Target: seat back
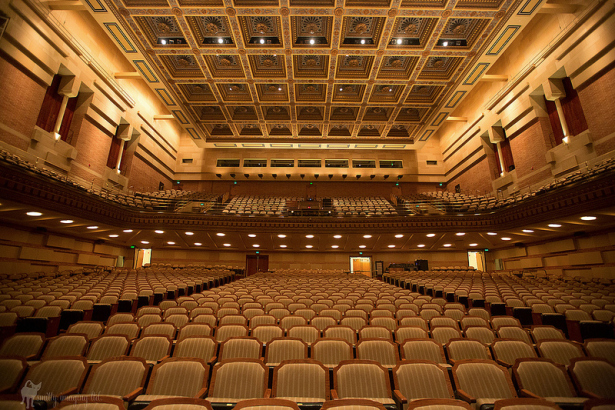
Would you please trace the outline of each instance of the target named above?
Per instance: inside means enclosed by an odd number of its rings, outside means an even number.
[[[393,375],[395,386],[408,400],[413,400],[425,398],[454,398],[454,394],[450,380],[447,371],[433,362],[420,360],[415,360],[411,361],[401,361],[393,370]]]
[[[375,361],[365,360],[349,360],[340,362],[338,366],[333,370],[334,386],[340,399],[347,398],[374,398],[379,399],[392,397],[391,388],[389,380],[388,371]]]
[[[520,389],[526,390],[540,397],[575,397],[576,393],[572,383],[564,367],[556,363],[549,359],[541,358],[528,358],[524,359],[518,359],[513,367],[513,375]]]
[[[263,398],[268,382],[268,370],[261,361],[254,359],[228,359],[220,362],[216,364],[213,370],[209,396],[211,398],[222,398],[238,400],[257,398]]]
[[[329,399],[329,372],[327,368],[317,361],[309,359],[293,360],[283,361],[274,369],[273,376],[273,388],[272,393],[273,397],[304,398],[321,399],[323,402]]]
[[[197,336],[189,336],[179,341],[178,341],[173,352],[173,357],[180,358],[196,358],[201,359],[206,362],[208,362],[216,355],[218,348],[218,344],[213,337]]]
[[[312,344],[311,353],[312,358],[322,363],[327,367],[332,368],[339,365],[338,364],[342,361],[353,359],[353,350],[352,345],[345,340],[328,338],[329,339],[318,339]]]
[[[375,339],[362,339],[357,345],[356,349],[357,359],[366,360],[372,360],[387,368],[394,368],[399,360],[399,352],[397,344],[389,340]]]
[[[300,339],[296,338],[280,337],[282,338],[276,338],[272,340],[267,344],[265,356],[265,363],[269,366],[277,365],[286,360],[300,360],[308,358],[308,345]]]
[[[24,386],[29,382],[35,385],[41,385],[41,393],[50,396],[56,395],[57,396],[64,392],[74,389],[79,389],[82,385],[87,373],[88,367],[86,360],[81,357],[68,357],[59,359],[50,359],[44,360],[31,367],[27,373],[24,380]]]
[[[93,340],[87,355],[88,360],[97,361],[101,361],[108,358],[126,355],[130,346],[130,341],[126,336],[120,335],[104,335],[94,340]]]
[[[172,396],[195,397],[202,390],[207,387],[209,367],[203,360],[192,358],[169,358],[154,366],[147,390],[147,395],[165,395]]]
[[[490,360],[459,360],[453,367],[453,373],[454,381],[458,391],[461,390],[473,401],[480,398],[498,399],[513,398],[517,396],[513,383],[507,370],[503,367]]]
[[[261,342],[254,337],[232,337],[221,343],[220,350],[220,360],[239,358],[261,359],[262,346]]]

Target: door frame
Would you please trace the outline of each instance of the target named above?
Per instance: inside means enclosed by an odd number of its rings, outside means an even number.
[[[373,277],[374,268],[373,263],[373,259],[371,255],[361,255],[359,256],[349,256],[349,271],[350,273],[354,273],[353,271],[353,267],[352,263],[353,259],[357,259],[361,258],[362,259],[366,258],[369,259],[370,269],[369,275],[364,274],[363,271],[358,272],[365,275],[369,277]]]
[[[251,255],[246,255],[246,276],[247,276],[263,271],[259,269],[263,263],[263,261],[266,266],[265,271],[268,270],[269,260],[269,255],[257,254]],[[252,260],[256,261],[256,271],[252,272],[250,268],[252,265],[248,262]]]

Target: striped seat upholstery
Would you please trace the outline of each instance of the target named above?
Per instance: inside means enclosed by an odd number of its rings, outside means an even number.
[[[223,325],[217,328],[214,336],[216,341],[220,343],[231,337],[243,337],[248,336],[248,330],[247,326],[241,325]]]
[[[320,331],[316,327],[309,325],[304,325],[302,326],[294,326],[287,331],[288,338],[289,337],[299,338],[305,342],[309,345],[313,344],[320,336]]]
[[[357,359],[368,360],[372,360],[377,362],[384,367],[389,368],[394,368],[399,360],[399,353],[397,345],[389,340],[375,339],[362,339],[357,345],[356,349]]]
[[[220,403],[236,403],[241,400],[246,399],[263,398],[267,389],[268,379],[268,370],[264,364],[260,361],[255,359],[229,359],[216,364],[213,371],[208,400],[213,404]]]
[[[215,328],[217,324],[217,319],[215,315],[213,314],[199,314],[194,317],[193,317],[192,321],[193,323],[197,323],[208,324],[210,327]]]
[[[135,400],[137,402],[150,402],[157,399],[167,397],[185,397],[202,398],[205,394],[207,390],[208,375],[209,367],[200,359],[171,358],[165,360],[154,367],[148,386],[146,394],[138,396]]]
[[[359,330],[359,339],[376,339],[376,338],[389,340],[393,340],[392,332],[385,327],[381,326],[374,326],[368,325]]]
[[[230,338],[223,342],[220,347],[220,360],[239,358],[260,359],[262,350],[261,342],[254,337],[238,337],[234,338]]]
[[[451,339],[446,347],[451,364],[458,360],[475,359],[490,359],[492,358],[488,348],[478,340],[466,339]]]
[[[130,346],[130,341],[126,336],[118,335],[104,335],[99,338],[94,340],[87,355],[88,362],[101,361],[111,357],[126,355]]]
[[[317,328],[321,331],[330,326],[333,326],[338,324],[337,320],[332,317],[328,316],[318,316],[313,318],[309,323]]]
[[[557,363],[567,366],[569,365],[572,359],[585,356],[585,355],[580,344],[566,340],[544,340],[537,343],[537,348],[541,356],[552,360]]]
[[[491,319],[491,323],[494,330],[498,330],[499,329],[503,326],[512,326],[521,328],[521,324],[518,319],[515,318],[510,316],[503,316],[499,317],[494,317]]]
[[[451,327],[456,329],[460,328],[456,320],[452,318],[443,316],[440,317],[434,317],[430,320],[429,324],[431,328],[438,326]]]
[[[484,344],[488,345],[492,343],[496,339],[495,335],[491,329],[483,327],[477,326],[469,326],[464,332],[467,338],[477,340]]]
[[[249,324],[247,318],[242,315],[239,314],[235,315],[226,315],[220,318],[218,322],[218,326],[234,324],[239,325],[245,325]]]
[[[524,358],[530,358],[537,357],[536,352],[532,346],[524,342],[518,340],[500,339],[496,339],[492,346],[495,358],[498,363],[507,367],[512,367],[517,359]]]
[[[576,358],[571,361],[570,372],[575,383],[579,391],[582,395],[594,398],[615,398],[615,385],[613,382],[615,379],[615,366],[605,359],[593,358]]]
[[[374,361],[364,360],[350,360],[343,361],[333,370],[334,384],[335,392],[340,399],[347,398],[364,398],[376,401],[386,406],[394,405],[388,373],[386,369]]]
[[[83,356],[87,347],[88,343],[87,335],[83,334],[64,334],[49,340],[41,358],[46,359],[67,356]]]
[[[252,336],[256,338],[261,344],[265,344],[269,343],[271,339],[282,337],[284,334],[284,330],[280,326],[274,325],[259,325],[253,328],[251,332]]]
[[[13,312],[3,312],[1,313],[0,314],[0,327],[8,326],[12,326],[15,325],[16,321],[17,321],[18,317],[17,313]]]
[[[34,398],[35,401],[45,401],[49,405],[56,400],[58,396],[63,393],[76,393],[81,386],[86,375],[88,368],[87,362],[84,358],[76,357],[44,360],[31,367],[25,377],[24,386],[30,383],[36,386],[40,384],[39,395]]]
[[[442,345],[432,339],[412,339],[402,343],[401,348],[402,359],[413,360],[425,360],[432,361],[439,364],[445,364],[446,362]]]
[[[393,370],[393,376],[396,387],[408,401],[427,398],[454,398],[454,395],[447,371],[434,362],[426,361],[402,361]],[[406,402],[403,409],[407,409],[408,406]]]
[[[265,360],[266,365],[271,367],[277,365],[286,360],[299,360],[308,358],[308,345],[300,339],[296,338],[282,338],[284,337],[271,340],[266,347]]]
[[[136,392],[140,393],[144,385],[147,374],[148,367],[143,359],[135,357],[122,357],[120,358],[110,358],[94,366],[91,371],[81,394],[77,395],[69,396],[67,400],[78,402],[88,400],[86,397],[91,395],[116,397],[128,401],[134,398],[127,395]]]
[[[549,359],[539,358],[527,359],[519,359],[513,368],[513,373],[519,388],[534,395],[559,404],[580,404],[587,400],[586,398],[578,398],[571,381],[564,367],[555,363]]]
[[[322,363],[327,367],[332,368],[337,366],[341,361],[350,360],[354,358],[352,345],[343,339],[317,339],[311,347],[311,354],[312,358]]]
[[[217,342],[212,337],[196,336],[189,336],[177,342],[177,343],[173,352],[173,357],[180,358],[196,358],[201,359],[208,363],[213,359],[215,359],[218,346]]]
[[[35,357],[39,355],[45,340],[44,334],[40,333],[19,333],[21,334],[16,334],[5,340],[0,349],[0,356],[14,356],[23,357],[27,359]]]
[[[269,399],[254,399],[246,400],[242,401],[235,406],[233,410],[299,410],[299,408],[295,402],[288,400],[281,399],[277,398]]]
[[[101,322],[90,322],[87,321],[83,322],[78,322],[70,325],[67,331],[68,334],[75,333],[86,334],[89,340],[95,339],[101,335],[103,331],[104,327]]]
[[[408,409],[413,410],[470,410],[472,407],[466,403],[460,400],[450,399],[421,399],[412,402],[408,404]]]
[[[273,387],[272,396],[289,400],[299,403],[323,403],[329,399],[329,374],[328,369],[318,362],[310,359],[298,360],[285,361],[274,369],[273,378]]]
[[[533,326],[531,330],[532,335],[535,341],[538,342],[542,340],[557,339],[565,339],[565,336],[562,331],[552,326]]]
[[[162,320],[161,315],[159,314],[152,313],[150,314],[144,314],[138,317],[137,322],[140,327],[143,328],[153,323],[161,322]]]
[[[419,327],[427,331],[429,330],[428,324],[426,320],[420,317],[405,317],[399,320],[399,326],[410,326]]]
[[[13,393],[15,390],[27,366],[25,359],[13,358],[0,358],[0,393]]]
[[[130,356],[135,357],[143,358],[149,363],[156,362],[163,359],[163,358],[171,353],[172,341],[166,336],[151,335],[149,336],[145,336],[135,342],[131,351]]]
[[[357,341],[357,335],[355,330],[348,326],[343,326],[338,325],[334,326],[330,326],[325,329],[323,333],[324,337],[329,338],[336,338],[343,339],[354,345]]]
[[[558,410],[560,409],[555,403],[545,400],[530,398],[519,398],[515,399],[511,399],[499,400],[495,403],[494,410]]]
[[[427,331],[419,327],[411,326],[399,326],[395,333],[395,338],[397,343],[401,343],[408,339],[424,339],[429,337]]]
[[[142,332],[142,336],[151,335],[164,335],[172,339],[175,335],[176,331],[176,327],[173,323],[155,322],[157,323],[152,323],[143,328]]]
[[[165,398],[152,401],[146,408],[148,410],[212,410],[211,404],[206,400],[202,399],[186,398]]]
[[[294,315],[287,315],[289,316],[282,317],[280,320],[279,325],[285,330],[287,330],[294,326],[305,325],[307,325],[307,320],[305,317]]]
[[[607,359],[610,363],[615,364],[615,340],[611,339],[590,339],[585,341],[585,348],[589,356],[598,357]]]
[[[490,327],[489,322],[485,319],[481,317],[475,316],[465,316],[460,320],[461,326],[463,330],[470,326],[475,326]]]
[[[530,337],[527,331],[521,328],[513,326],[502,326],[497,331],[500,338],[509,339],[520,340],[526,343],[531,344],[532,342]]]
[[[462,360],[455,363],[453,367],[453,374],[458,396],[464,400],[470,402],[476,402],[477,406],[493,402],[498,399],[515,398],[517,395],[508,371],[491,360]]]
[[[213,330],[209,325],[205,324],[188,323],[181,328],[178,333],[177,340],[180,341],[187,337],[192,336],[212,336]]]
[[[125,335],[130,339],[134,339],[138,336],[139,332],[139,325],[136,323],[117,323],[107,327],[105,334],[114,335]]]
[[[117,323],[125,323],[132,322],[135,320],[134,316],[130,313],[118,313],[114,315],[113,315],[109,318],[107,322],[107,326],[111,326]]]
[[[363,327],[367,325],[367,320],[361,317],[349,317],[347,316],[340,320],[340,325],[344,326],[348,326],[350,327],[357,332]]]
[[[461,332],[457,329],[450,327],[442,327],[438,326],[431,330],[432,338],[439,343],[443,345],[449,343],[450,340],[455,339],[463,337],[462,336]]]

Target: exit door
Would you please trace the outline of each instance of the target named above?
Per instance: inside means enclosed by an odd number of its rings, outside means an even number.
[[[371,257],[350,257],[350,269],[351,273],[357,273],[365,275],[371,277],[372,275],[372,262]]]
[[[248,276],[254,274],[258,272],[264,272],[268,271],[268,255],[263,255],[257,254],[259,255],[246,255],[246,273]]]

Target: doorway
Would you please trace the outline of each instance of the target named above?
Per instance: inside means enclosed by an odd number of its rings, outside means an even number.
[[[468,263],[470,267],[474,267],[477,270],[484,271],[485,269],[485,260],[484,251],[468,251]]]
[[[151,260],[151,249],[141,249],[137,248],[136,250],[135,248],[135,256],[134,261],[135,259],[134,267],[132,268],[139,268],[145,266],[146,264],[150,264]]]
[[[350,273],[358,273],[372,278],[372,261],[371,257],[350,257]]]
[[[258,255],[246,255],[246,275],[252,275],[258,272],[264,272],[268,271],[268,255],[256,254]]]

